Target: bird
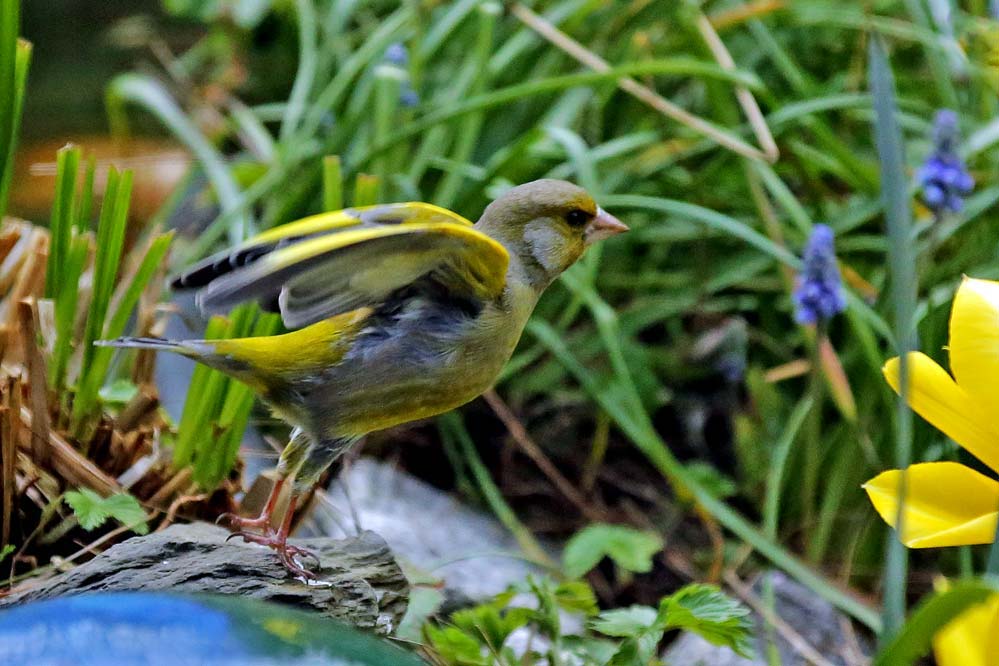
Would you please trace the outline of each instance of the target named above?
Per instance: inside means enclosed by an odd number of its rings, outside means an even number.
[[[593,244],[629,229],[625,224],[601,208],[583,188],[564,180],[542,179],[512,187],[487,206],[476,224],[449,210],[423,202],[378,204],[315,215],[268,230],[246,242],[196,263],[170,280],[175,291],[195,291],[195,301],[205,314],[224,312],[239,303],[256,300],[264,310],[279,312],[287,332],[271,336],[215,340],[174,340],[128,337],[99,342],[106,346],[160,350],[181,354],[249,385],[278,417],[293,426],[289,441],[278,460],[276,481],[261,514],[254,518],[227,516],[239,537],[273,548],[289,571],[309,579],[315,575],[298,561],[312,554],[287,542],[297,497],[310,490],[333,461],[368,433],[447,412],[474,399],[490,388],[510,357],[541,294]],[[291,501],[278,527],[271,526],[279,495],[285,483],[292,483]]]

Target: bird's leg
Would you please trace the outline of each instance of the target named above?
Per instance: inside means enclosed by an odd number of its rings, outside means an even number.
[[[286,543],[297,500],[294,495],[289,502],[288,508],[281,525],[277,531],[267,530],[264,534],[238,533],[245,541],[267,546],[275,551],[282,563],[290,572],[308,579],[318,579],[317,575],[302,566],[293,558],[297,556],[311,558],[318,564],[320,561],[317,555],[310,550]]]
[[[292,432],[288,444],[282,453],[276,470],[277,476],[265,506],[257,518],[246,518],[233,514],[225,514],[218,519],[227,520],[233,529],[240,534],[245,534],[246,530],[260,530],[266,533],[270,531],[271,518],[278,502],[281,492],[286,480],[294,476],[304,460],[311,445],[311,440],[301,428],[295,428]]]
[[[257,529],[267,531],[271,523],[271,519],[285,481],[284,477],[279,477],[274,483],[266,503],[260,514],[255,518],[246,518],[233,513],[222,514],[217,521],[226,521],[241,536],[246,530]]]

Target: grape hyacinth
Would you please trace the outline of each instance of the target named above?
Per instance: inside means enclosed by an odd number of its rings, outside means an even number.
[[[828,225],[816,224],[813,229],[803,254],[803,268],[799,276],[799,282],[792,296],[795,307],[795,319],[799,324],[814,324],[826,321],[846,308],[846,304],[841,282],[841,278],[834,251],[834,232]]]
[[[383,57],[384,61],[403,69],[407,68],[409,61],[409,56],[408,51],[405,45],[399,42],[394,42],[387,47]],[[401,105],[408,108],[414,107],[419,104],[419,95],[412,87],[408,75],[401,84],[399,100]]]
[[[934,149],[918,173],[918,180],[922,190],[922,197],[925,204],[938,216],[946,212],[956,213],[962,209],[965,197],[971,192],[975,183],[955,149],[958,139],[958,125],[956,113],[949,110],[940,110],[934,119]]]
[[[405,45],[399,42],[396,42],[389,45],[386,49],[384,55],[384,59],[385,61],[400,67],[406,67],[408,64],[408,51]]]

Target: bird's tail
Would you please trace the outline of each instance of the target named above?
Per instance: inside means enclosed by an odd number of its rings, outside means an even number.
[[[151,349],[161,351],[169,351],[188,356],[197,355],[197,349],[185,341],[173,341],[161,338],[147,337],[121,337],[113,340],[98,340],[93,343],[97,346],[127,348]]]

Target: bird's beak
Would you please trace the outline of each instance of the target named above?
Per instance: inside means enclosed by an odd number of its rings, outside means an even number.
[[[591,245],[599,241],[621,233],[629,231],[629,227],[616,218],[601,208],[597,208],[597,213],[587,225],[584,232],[584,241],[587,246]]]

